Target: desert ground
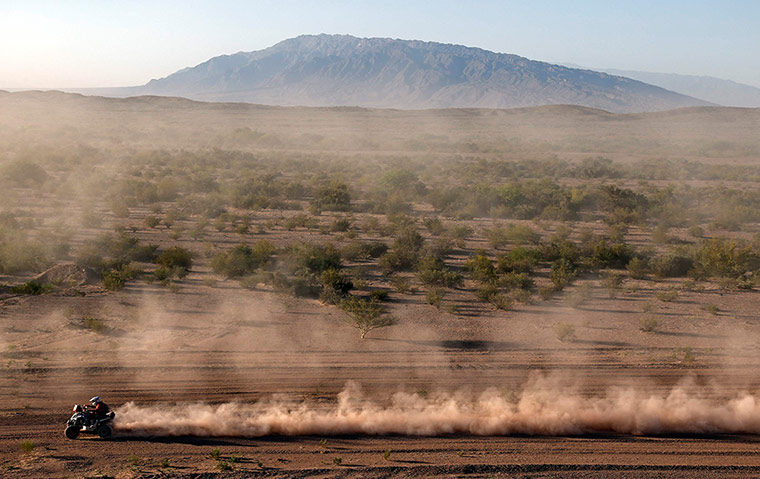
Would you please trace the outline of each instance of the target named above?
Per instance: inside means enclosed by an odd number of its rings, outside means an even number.
[[[0,466],[4,477],[138,478],[311,477],[756,477],[760,472],[760,304],[757,297],[760,112],[740,109],[691,109],[647,115],[618,115],[571,107],[512,110],[448,110],[421,112],[351,109],[286,109],[151,98],[108,100],[50,93],[0,94],[2,198],[0,241]],[[117,414],[112,438],[85,435],[70,441],[62,434],[73,405],[99,394]],[[541,211],[531,208],[537,200],[515,200],[514,184],[552,191]],[[389,320],[361,337],[356,303]],[[87,267],[84,277],[65,265]]]

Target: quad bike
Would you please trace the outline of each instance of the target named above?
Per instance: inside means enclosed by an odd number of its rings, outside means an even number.
[[[96,434],[101,438],[109,438],[112,434],[112,423],[115,416],[113,411],[101,419],[96,419],[94,413],[78,404],[76,404],[73,409],[74,414],[68,419],[65,431],[65,436],[69,439],[75,439],[82,433]]]

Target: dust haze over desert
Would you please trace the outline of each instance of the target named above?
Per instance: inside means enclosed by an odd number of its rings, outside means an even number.
[[[304,2],[287,2],[297,17],[287,18],[270,4],[189,5],[161,35],[142,6],[125,7],[123,19],[85,2],[66,10],[54,5],[7,8],[4,42],[15,39],[0,77],[0,147],[0,399],[0,468],[10,477],[207,477],[752,477],[760,473],[760,302],[760,92],[752,72],[743,67],[754,55],[737,47],[754,38],[749,28],[723,32],[737,53],[714,52],[705,38],[693,40],[704,55],[687,64],[680,52],[693,29],[747,21],[736,5],[717,12],[698,6],[689,25],[670,11],[671,30],[653,19],[649,38],[627,23],[652,15],[647,6],[607,7],[595,13],[582,1],[578,22],[611,22],[594,33],[569,24],[567,7],[482,2],[481,10],[461,5],[394,5],[397,16],[430,15],[425,25],[396,24],[378,6],[361,3],[318,9]],[[104,399],[116,416],[88,429],[68,421],[74,406],[94,396]],[[72,31],[55,61],[41,50],[63,26]],[[154,44],[141,61],[116,44],[139,37]],[[60,69],[60,89],[49,74],[31,67],[24,55]],[[540,18],[548,35],[523,44],[515,34],[534,35]],[[662,47],[647,60],[633,51],[652,41]],[[292,33],[296,25],[351,34]],[[554,61],[567,53],[568,37],[578,44],[578,58]],[[190,27],[202,24],[207,45],[191,40]],[[163,19],[176,10],[160,3],[150,18]],[[121,68],[102,54],[110,48],[123,55]],[[626,46],[612,56],[601,38]],[[447,15],[458,17],[461,29],[445,28]],[[488,17],[510,26],[499,34]],[[653,73],[670,58],[673,70]]]

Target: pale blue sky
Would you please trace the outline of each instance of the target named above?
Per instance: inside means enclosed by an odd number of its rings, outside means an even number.
[[[586,66],[715,76],[760,86],[760,0],[639,0],[413,1],[391,1],[203,0],[0,0],[0,88],[124,86],[142,84],[221,54],[262,49],[287,38],[308,33],[336,33],[458,43],[550,62],[567,62]]]

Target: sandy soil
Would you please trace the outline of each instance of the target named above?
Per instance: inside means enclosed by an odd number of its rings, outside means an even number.
[[[174,292],[138,281],[119,293],[105,293],[94,287],[83,296],[4,297],[0,304],[4,365],[0,388],[2,427],[0,434],[0,465],[10,477],[642,477],[754,477],[760,474],[760,437],[722,434],[702,435],[664,434],[637,436],[605,432],[575,436],[496,436],[446,435],[439,437],[348,435],[339,436],[193,437],[161,437],[122,433],[108,441],[86,437],[71,442],[62,436],[71,405],[98,393],[118,411],[128,401],[167,409],[180,402],[249,403],[278,395],[328,409],[349,380],[359,383],[367,395],[382,402],[397,390],[423,396],[467,390],[475,394],[489,388],[516,393],[539,371],[556,382],[558,397],[567,392],[594,397],[617,385],[662,395],[687,378],[708,395],[729,396],[744,391],[758,391],[760,349],[751,339],[758,336],[756,293],[682,293],[676,302],[655,305],[664,322],[658,333],[642,333],[637,322],[643,304],[652,300],[645,284],[613,300],[597,288],[592,302],[576,310],[555,299],[506,313],[488,309],[454,314],[436,310],[411,296],[391,294],[391,308],[401,321],[397,326],[375,331],[363,342],[341,319],[339,310],[316,301],[291,298],[266,291],[242,291],[234,282],[221,282],[212,287],[202,282],[207,273],[199,269]],[[576,327],[576,340],[559,342],[551,327],[558,321],[568,321]],[[221,471],[211,452],[218,447],[222,461],[237,456],[231,471]],[[102,318],[102,330],[94,331],[83,323],[85,317]],[[713,317],[699,307],[706,302],[718,304],[721,312]],[[24,440],[36,445],[29,453],[20,449]]]

